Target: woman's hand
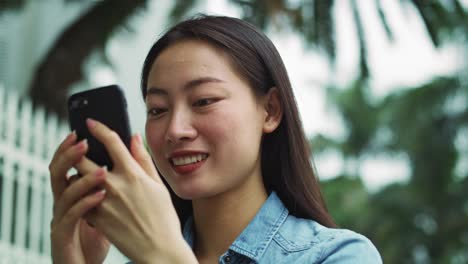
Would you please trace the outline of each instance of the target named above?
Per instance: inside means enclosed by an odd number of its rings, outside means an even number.
[[[74,166],[79,167],[88,167],[87,162],[83,158],[88,148],[87,144],[84,140],[76,144],[76,133],[71,133],[62,143],[58,148],[49,166],[54,203],[53,217],[51,227],[52,258],[55,263],[102,263],[107,255],[110,244],[106,238],[98,231],[83,220],[83,216],[90,210],[102,202],[104,196],[104,192],[91,192],[97,187],[105,181],[106,169],[97,167],[93,170],[88,172],[76,180],[71,184],[67,177],[68,170]]]
[[[169,193],[158,174],[152,160],[145,147],[139,134],[131,139],[131,152],[129,152],[117,134],[101,123],[88,119],[88,129],[94,137],[103,143],[112,159],[114,165],[112,171],[107,171],[103,187],[106,191],[106,197],[98,207],[87,215],[87,219],[98,229],[102,231],[119,250],[136,263],[197,263],[196,259],[190,248],[183,238],[178,218]],[[87,173],[98,170],[98,166],[85,158],[87,164],[77,169],[81,172]]]

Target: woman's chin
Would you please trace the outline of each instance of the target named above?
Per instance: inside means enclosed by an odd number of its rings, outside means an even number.
[[[185,200],[195,200],[210,197],[216,194],[216,192],[208,190],[204,188],[198,188],[194,186],[188,186],[190,187],[182,188],[180,187],[176,189],[173,189],[177,196]]]
[[[192,186],[190,187],[183,188],[179,187],[177,189],[173,189],[177,196],[181,198],[181,199],[188,200],[198,199],[204,196],[205,196],[205,192],[199,188],[195,188]]]

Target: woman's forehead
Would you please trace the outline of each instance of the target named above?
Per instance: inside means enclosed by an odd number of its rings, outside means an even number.
[[[174,44],[165,49],[156,59],[153,63],[148,78],[150,82],[156,80],[164,79],[170,77],[175,72],[199,75],[208,74],[234,74],[231,61],[225,52],[204,41],[192,40],[186,40]]]
[[[161,61],[165,62],[169,61],[176,62],[184,62],[188,60],[210,61],[214,58],[218,58],[220,60],[226,60],[228,57],[226,53],[221,49],[208,42],[199,40],[185,40],[177,42],[171,45],[161,52],[161,54],[156,58],[155,62]]]

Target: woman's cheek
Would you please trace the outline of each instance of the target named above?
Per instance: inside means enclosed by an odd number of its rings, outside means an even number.
[[[145,126],[145,130],[148,147],[149,147],[152,155],[155,159],[159,159],[160,154],[161,155],[163,148],[163,137],[161,131],[161,129],[156,126],[157,125],[151,122],[152,121],[147,121]]]
[[[214,143],[215,144],[219,142],[226,143],[230,142],[235,135],[236,127],[235,121],[232,117],[224,112],[225,111],[221,111],[211,115],[209,117],[205,118],[199,122],[198,130],[198,134],[204,138],[204,140],[210,141],[210,145]]]

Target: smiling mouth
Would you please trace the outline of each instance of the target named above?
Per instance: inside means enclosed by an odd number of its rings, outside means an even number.
[[[195,154],[191,155],[187,155],[170,158],[170,162],[175,172],[182,175],[189,175],[193,173],[201,167],[202,167],[209,155],[207,154]]]
[[[197,163],[207,159],[208,155],[209,154],[194,154],[196,155],[191,155],[176,157],[170,159],[171,164],[174,166],[183,166]]]

